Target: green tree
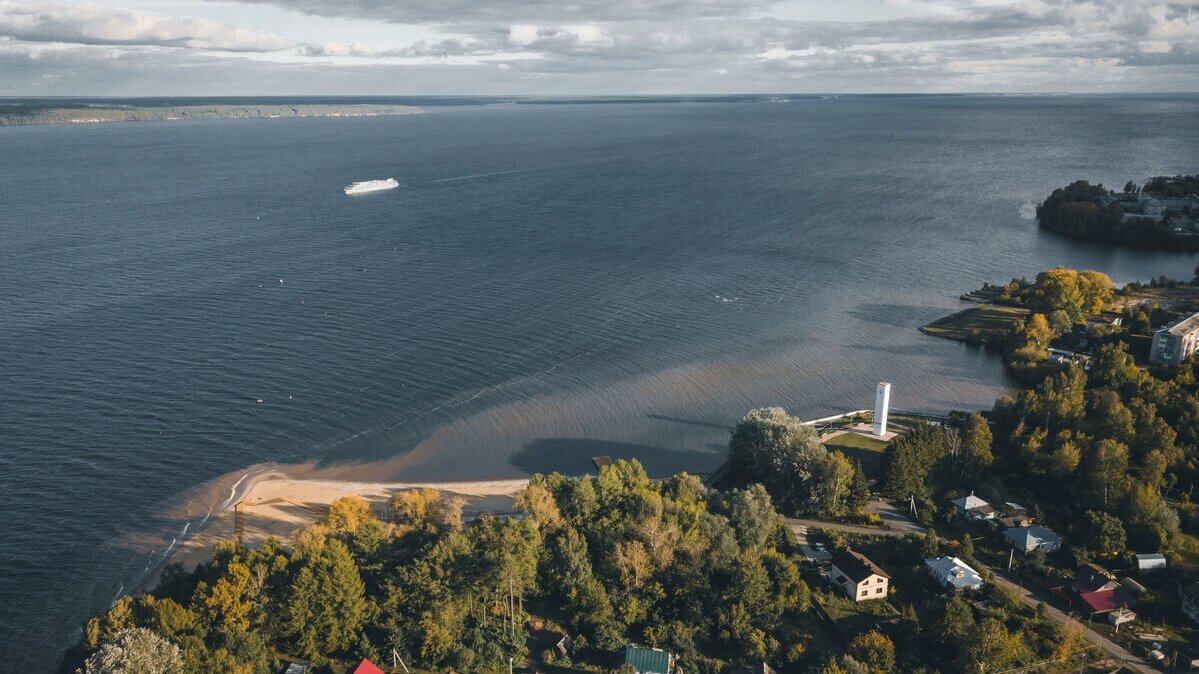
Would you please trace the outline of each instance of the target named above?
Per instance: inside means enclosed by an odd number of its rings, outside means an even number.
[[[158,598],[153,595],[144,595],[138,598],[136,611],[141,617],[139,621],[141,625],[169,639],[195,632],[197,628],[197,622],[196,615],[170,598]]]
[[[774,508],[770,495],[762,485],[756,483],[743,490],[734,490],[727,497],[730,522],[736,532],[738,541],[743,548],[762,548],[771,540],[779,528],[780,522],[778,514]]]
[[[1047,457],[1045,464],[1045,471],[1056,477],[1063,477],[1073,474],[1082,459],[1082,451],[1078,444],[1070,437],[1059,436],[1057,446]]]
[[[1160,549],[1168,545],[1171,537],[1179,531],[1179,517],[1177,513],[1152,486],[1138,483],[1133,485],[1128,491],[1124,511],[1126,520],[1132,533],[1133,543],[1138,548]]]
[[[109,641],[115,639],[117,635],[135,627],[135,621],[132,604],[133,598],[127,595],[118,599],[104,615],[93,618],[86,624],[84,643],[88,648],[94,649],[99,646],[102,641]]]
[[[814,463],[808,491],[808,505],[803,509],[823,517],[839,517],[851,513],[851,495],[854,479],[854,465],[840,451],[827,452]]]
[[[543,533],[555,530],[563,524],[563,518],[554,496],[548,488],[535,476],[528,486],[517,495],[514,505],[520,510],[529,514],[534,523]]]
[[[974,632],[976,627],[974,617],[969,605],[959,596],[954,595],[945,601],[938,630],[942,639],[951,643],[958,643],[970,637]]]
[[[985,673],[1002,671],[1010,668],[1019,661],[1030,659],[1030,651],[1019,633],[1012,634],[1001,621],[995,618],[985,618],[970,638],[959,642],[959,671]]]
[[[1062,311],[1067,315],[1072,323],[1079,323],[1102,310],[1103,306],[1111,300],[1114,290],[1111,280],[1104,274],[1094,271],[1079,272],[1059,267],[1041,272],[1031,288],[1024,295],[1026,305],[1035,312],[1048,315],[1056,311]]]
[[[891,639],[876,630],[860,634],[851,640],[847,648],[847,653],[856,660],[866,665],[872,674],[889,674],[895,669],[895,649]]]
[[[247,630],[250,625],[250,614],[254,607],[253,599],[254,591],[249,568],[242,562],[236,561],[229,564],[203,601],[204,614],[210,625],[219,629],[224,628]]]
[[[348,549],[340,540],[332,539],[315,554],[303,558],[303,564],[292,586],[292,592],[288,606],[289,622],[292,634],[304,657],[320,659],[348,648],[356,642],[363,627],[372,614],[371,605],[365,594],[365,585]]]
[[[884,493],[897,500],[906,501],[913,496],[919,500],[927,499],[932,494],[932,486],[929,481],[930,475],[946,455],[945,431],[929,425],[919,425],[893,440],[884,452]]]
[[[1093,502],[1107,512],[1125,495],[1128,483],[1129,453],[1127,446],[1112,439],[1104,439],[1099,441],[1091,452],[1086,468],[1086,480]]]
[[[1110,438],[1127,444],[1135,439],[1135,426],[1133,414],[1123,403],[1118,392],[1110,389],[1093,389],[1087,392],[1087,418],[1088,426],[1097,437]]]
[[[1087,510],[1079,527],[1079,537],[1087,548],[1104,553],[1118,553],[1125,551],[1126,541],[1126,534],[1123,525],[1119,519],[1105,512]]]
[[[941,548],[939,539],[934,529],[929,528],[926,533],[923,539],[921,549],[921,554],[924,559],[933,559],[941,556]]]
[[[961,557],[968,559],[972,558],[974,554],[974,547],[973,540],[969,533],[965,533],[960,542],[960,553]]]
[[[760,482],[765,486],[778,507],[785,512],[793,514],[806,511],[812,503],[810,491],[813,477],[828,454],[812,427],[789,415],[782,408],[764,408],[751,411],[739,421],[732,434],[729,447],[729,467],[731,475],[743,482]]]
[[[962,451],[964,467],[963,475],[970,479],[977,479],[995,460],[992,452],[993,436],[991,429],[985,418],[980,414],[975,413],[967,417],[961,426]]]
[[[1041,384],[1039,395],[1030,399],[1029,413],[1036,417],[1047,428],[1058,428],[1075,424],[1082,419],[1085,411],[1085,397],[1087,378],[1082,368],[1075,364],[1071,365],[1047,377]]]
[[[849,493],[847,499],[847,508],[850,513],[857,514],[864,512],[871,495],[869,484],[860,462],[856,460],[852,460],[853,473],[849,489]]]
[[[300,569],[291,585],[287,604],[286,633],[293,638],[300,654],[308,659],[319,660],[323,657],[323,641],[315,622],[315,618],[319,609],[320,596],[314,573],[309,565]]]

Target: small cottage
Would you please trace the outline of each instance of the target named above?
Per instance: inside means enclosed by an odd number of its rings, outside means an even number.
[[[1047,528],[1037,525],[1008,528],[1003,533],[1004,538],[1017,550],[1026,553],[1039,549],[1047,553],[1053,552],[1061,548],[1062,538]]]

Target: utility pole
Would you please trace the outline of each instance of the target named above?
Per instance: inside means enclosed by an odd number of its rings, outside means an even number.
[[[393,659],[393,670],[397,668],[397,666],[402,667],[407,674],[411,674],[409,669],[401,658],[399,657],[397,649],[393,648],[391,652]]]

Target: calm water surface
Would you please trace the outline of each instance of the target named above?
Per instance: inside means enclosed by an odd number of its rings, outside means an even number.
[[[894,382],[893,405],[916,410],[985,407],[1007,387],[999,363],[976,350],[922,336],[916,328],[955,307],[962,290],[1059,265],[1101,269],[1120,282],[1161,274],[1189,277],[1195,256],[1104,249],[1039,234],[1029,210],[1048,190],[1078,177],[1120,186],[1127,179],[1197,170],[1199,98],[849,98],[773,102],[463,107],[404,117],[0,128],[0,550],[0,670],[45,672],[85,618],[156,569],[171,539],[202,525],[204,511],[185,522],[160,515],[183,492],[235,471],[205,503],[218,508],[245,467],[262,462],[349,462],[403,456],[394,472],[411,479],[471,479],[549,470],[582,472],[594,453],[639,457],[657,474],[718,464],[730,425],[751,406],[781,405],[807,418],[872,405],[874,382]],[[340,193],[346,182],[391,176],[405,187],[358,199]]]

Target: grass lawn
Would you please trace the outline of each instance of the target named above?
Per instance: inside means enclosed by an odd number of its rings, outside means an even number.
[[[840,451],[848,457],[860,462],[864,472],[868,478],[880,478],[882,454],[888,443],[882,440],[852,432],[847,432],[830,439],[824,443],[827,449]]]
[[[866,473],[867,479],[878,480],[882,469],[882,450],[886,449],[887,441],[869,437],[860,433],[842,433],[835,438],[831,438],[824,444],[830,451],[835,450],[852,459],[862,464],[862,473]]]
[[[930,335],[960,341],[977,340],[989,333],[1006,330],[1030,315],[1027,309],[1017,307],[989,304],[969,308],[937,320],[923,327],[922,331]]]
[[[1174,545],[1176,556],[1171,562],[1174,569],[1194,576],[1199,570],[1199,537],[1187,534],[1179,533],[1174,541]]]

